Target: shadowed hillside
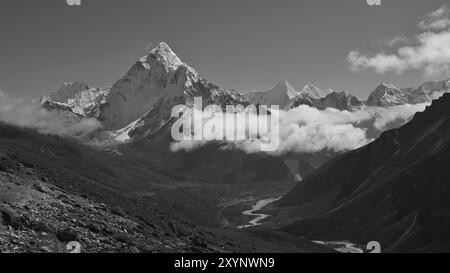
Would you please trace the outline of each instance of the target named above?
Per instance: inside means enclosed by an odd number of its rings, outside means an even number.
[[[380,241],[384,249],[390,251],[404,251],[437,252],[450,250],[450,239],[448,232],[450,225],[450,173],[449,169],[450,159],[450,95],[446,94],[421,113],[417,113],[411,122],[400,128],[383,133],[380,138],[368,145],[340,156],[314,172],[277,203],[285,209],[296,211],[295,218],[300,220],[285,227],[287,231],[312,239],[327,240],[349,240],[363,244],[375,240]]]

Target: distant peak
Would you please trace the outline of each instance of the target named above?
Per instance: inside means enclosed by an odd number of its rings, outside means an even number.
[[[333,91],[332,93],[340,94],[346,96],[351,96],[351,94],[346,90],[342,90],[344,91]]]
[[[305,88],[308,87],[315,88],[319,88],[311,82],[307,82],[307,85],[306,83]]]
[[[284,87],[291,88],[293,89],[292,85],[286,80],[282,80],[278,82],[275,86],[276,87]]]
[[[66,82],[56,91],[52,93],[48,96],[42,97],[41,102],[49,101],[60,103],[64,103],[68,106],[72,108],[73,107],[80,106],[76,109],[71,109],[75,112],[79,114],[83,114],[82,107],[81,105],[86,104],[92,103],[91,100],[95,100],[95,98],[105,95],[109,89],[105,88],[97,88],[92,86],[88,83],[79,81],[75,81],[71,82]]]
[[[166,65],[169,69],[176,70],[180,65],[185,65],[181,60],[169,46],[168,44],[164,42],[160,42],[157,46],[150,50],[150,51],[148,55],[143,57],[139,60],[143,65],[145,68],[149,69],[148,60],[148,58],[154,58],[160,61]]]
[[[158,45],[151,50],[150,49],[150,53],[159,54],[165,54],[176,55],[166,42],[160,42]]]
[[[387,88],[394,89],[398,89],[395,85],[388,83],[382,83],[377,87],[380,88]]]
[[[269,92],[281,93],[285,94],[291,99],[297,96],[300,93],[286,80],[282,80],[276,84]]]
[[[329,90],[325,91],[316,86],[310,82],[308,82],[303,88],[301,92],[302,93],[308,94],[310,97],[318,99],[321,98],[325,97],[326,95],[330,93]]]
[[[66,88],[75,88],[77,89],[88,88],[91,86],[87,83],[78,81],[75,81],[71,82],[64,82],[62,88],[61,86],[60,90]]]

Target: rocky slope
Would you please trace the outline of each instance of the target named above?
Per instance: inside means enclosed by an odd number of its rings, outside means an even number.
[[[218,192],[200,181],[196,181],[191,178],[177,177],[175,173],[168,171],[156,170],[158,158],[122,156],[95,150],[68,139],[55,136],[46,136],[27,129],[0,124],[0,252],[67,252],[67,242],[76,241],[80,243],[82,252],[262,252],[302,252],[306,251],[321,252],[329,250],[302,239],[292,240],[267,240],[249,232],[241,232],[210,227],[200,227],[199,219],[215,218],[213,200],[226,197],[226,195],[215,196]],[[196,206],[196,215],[177,214],[176,205],[185,209],[190,206]],[[203,201],[195,198],[199,191]],[[267,231],[267,236],[280,236]],[[284,233],[285,239],[290,236]]]
[[[287,226],[285,230],[311,239],[324,240],[348,240],[363,244],[375,240],[379,241],[385,251],[432,252],[448,251],[450,247],[448,232],[450,220],[449,215],[450,194],[448,184],[450,178],[448,170],[450,145],[450,94],[446,94],[424,112],[416,114],[412,121],[400,128],[383,133],[376,141],[357,150],[349,152],[336,158],[314,172],[279,201],[284,215],[297,220]]]

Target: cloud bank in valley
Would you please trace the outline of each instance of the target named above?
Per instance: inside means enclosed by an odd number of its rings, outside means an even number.
[[[423,104],[409,105],[410,104],[389,107],[385,108],[379,107],[364,107],[354,112],[342,111],[332,108],[321,110],[304,105],[288,111],[280,111],[279,128],[279,139],[280,145],[276,151],[267,153],[274,155],[280,155],[293,152],[296,153],[312,153],[322,151],[344,152],[355,149],[370,143],[373,139],[366,134],[368,124],[381,133],[394,123],[397,125],[406,123],[416,112],[423,111],[429,104],[424,102]],[[257,153],[261,152],[259,140],[229,141],[224,141],[224,149],[240,149],[248,153]],[[211,142],[204,140],[183,140],[172,143],[171,148],[174,151],[184,150],[189,151],[193,150]],[[236,125],[241,130],[245,130],[246,123],[241,122]],[[258,119],[257,115],[252,115],[250,119],[254,124]]]
[[[400,74],[408,70],[421,70],[426,78],[445,77],[450,76],[450,8],[446,5],[436,10],[429,13],[418,23],[418,26],[423,32],[410,39],[400,36],[391,40],[396,42],[390,45],[397,45],[397,47],[391,55],[384,52],[369,54],[364,54],[357,50],[353,50],[348,54],[347,59],[351,70],[356,71],[371,69],[378,73],[383,74],[391,72]]]
[[[70,121],[59,114],[55,112],[46,110],[39,104],[32,103],[20,98],[15,98],[0,90],[0,122],[22,127],[26,127],[35,129],[39,132],[45,134],[51,134],[63,136],[78,136],[100,129],[101,125],[96,119],[83,119]]]

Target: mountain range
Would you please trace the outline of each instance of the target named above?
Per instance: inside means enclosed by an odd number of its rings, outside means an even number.
[[[110,89],[93,88],[86,84],[77,82],[66,84],[49,97],[43,97],[42,102],[65,106],[73,112],[88,117],[94,117],[101,121],[103,128],[109,131],[120,131],[122,139],[126,139],[140,131],[140,136],[150,135],[170,120],[171,109],[176,105],[183,104],[192,107],[194,97],[202,97],[204,104],[216,104],[224,107],[230,104],[247,104],[246,99],[237,92],[219,87],[200,77],[196,71],[181,61],[179,57],[174,53],[166,43],[162,42],[147,55],[139,59],[122,78],[115,82]]]
[[[290,252],[333,252],[337,249],[329,246],[329,242],[350,242],[362,247],[369,241],[379,241],[386,251],[440,252],[450,250],[450,240],[446,232],[450,226],[449,209],[448,165],[450,146],[450,80],[427,82],[416,88],[398,88],[391,84],[380,84],[364,102],[347,91],[322,90],[310,83],[298,91],[286,81],[281,81],[268,91],[239,92],[219,87],[205,79],[178,57],[166,43],[162,42],[145,56],[138,59],[126,73],[109,88],[98,88],[82,82],[66,83],[56,92],[40,99],[38,104],[73,123],[86,119],[94,120],[102,125],[101,129],[80,138],[41,134],[31,129],[0,123],[0,251],[45,252],[60,252],[67,238],[78,239],[89,252]],[[382,109],[433,102],[426,110],[391,126],[394,130],[370,132],[371,120],[353,121],[340,127],[347,129],[357,125],[371,138],[368,144],[351,151],[322,150],[308,153],[291,151],[283,154],[251,153],[238,149],[229,149],[226,143],[213,141],[192,150],[171,151],[170,129],[176,118],[171,117],[172,107],[180,104],[193,107],[194,97],[202,97],[204,105],[215,104],[220,106],[257,104],[278,105],[287,113],[295,113],[294,109],[307,108],[314,113],[335,117],[340,110],[345,118],[369,109]],[[255,201],[276,201],[262,209],[272,216],[258,228],[252,218]],[[335,123],[333,119],[323,127],[330,128]],[[311,131],[319,131],[317,120]],[[235,228],[251,226],[243,232]]]
[[[240,104],[245,105],[249,104],[279,105],[281,109],[289,110],[302,105],[306,105],[322,110],[329,108],[341,110],[353,111],[366,107],[387,107],[408,104],[429,103],[446,92],[450,91],[450,80],[427,82],[416,88],[398,88],[391,84],[381,84],[372,91],[367,100],[363,101],[346,91],[323,90],[310,83],[305,86],[299,91],[286,81],[281,81],[268,91],[261,91],[239,92],[219,87],[203,78],[192,68],[183,62],[166,43],[162,42],[145,56],[141,57],[122,78],[116,81],[111,88],[96,88],[81,82],[66,83],[56,92],[39,100],[46,108],[72,112],[65,115],[95,118],[101,122],[105,130],[110,132],[109,136],[122,143],[133,138],[141,138],[145,136],[161,135],[161,129],[168,127],[170,120],[170,113],[173,106],[180,104],[192,106],[194,97],[203,97],[204,105],[211,104],[217,104],[224,108],[226,104],[235,105]]]
[[[90,144],[94,143],[98,147],[115,151],[121,154],[134,153],[142,154],[155,152],[163,155],[160,164],[162,169],[170,169],[204,178],[211,181],[222,181],[224,175],[236,183],[244,181],[255,181],[269,177],[268,173],[258,166],[273,166],[270,178],[283,179],[288,176],[304,177],[327,161],[340,153],[326,150],[313,153],[293,153],[278,157],[260,154],[251,155],[239,150],[223,150],[224,144],[211,142],[204,147],[186,152],[168,152],[172,141],[170,130],[175,119],[170,116],[172,107],[181,104],[192,107],[194,97],[202,97],[204,104],[217,104],[224,109],[226,105],[239,105],[256,104],[279,105],[287,111],[301,105],[305,105],[321,110],[332,108],[339,110],[354,111],[370,107],[388,108],[392,106],[429,102],[450,90],[450,81],[427,82],[416,88],[400,89],[390,84],[381,84],[370,94],[367,101],[361,101],[347,91],[337,92],[330,89],[323,90],[310,83],[299,91],[286,81],[281,81],[268,91],[239,92],[219,87],[203,78],[192,68],[183,62],[166,43],[161,42],[145,56],[138,59],[125,75],[113,84],[111,88],[96,88],[84,83],[76,82],[64,84],[58,91],[40,100],[47,109],[55,110],[73,120],[84,117],[97,119],[103,126],[103,130],[90,136]],[[377,138],[382,131],[374,128],[372,122],[362,122],[354,125],[364,129],[369,138]],[[386,128],[395,128],[404,124],[407,120],[402,119],[391,122]],[[286,161],[295,163],[286,167]]]

